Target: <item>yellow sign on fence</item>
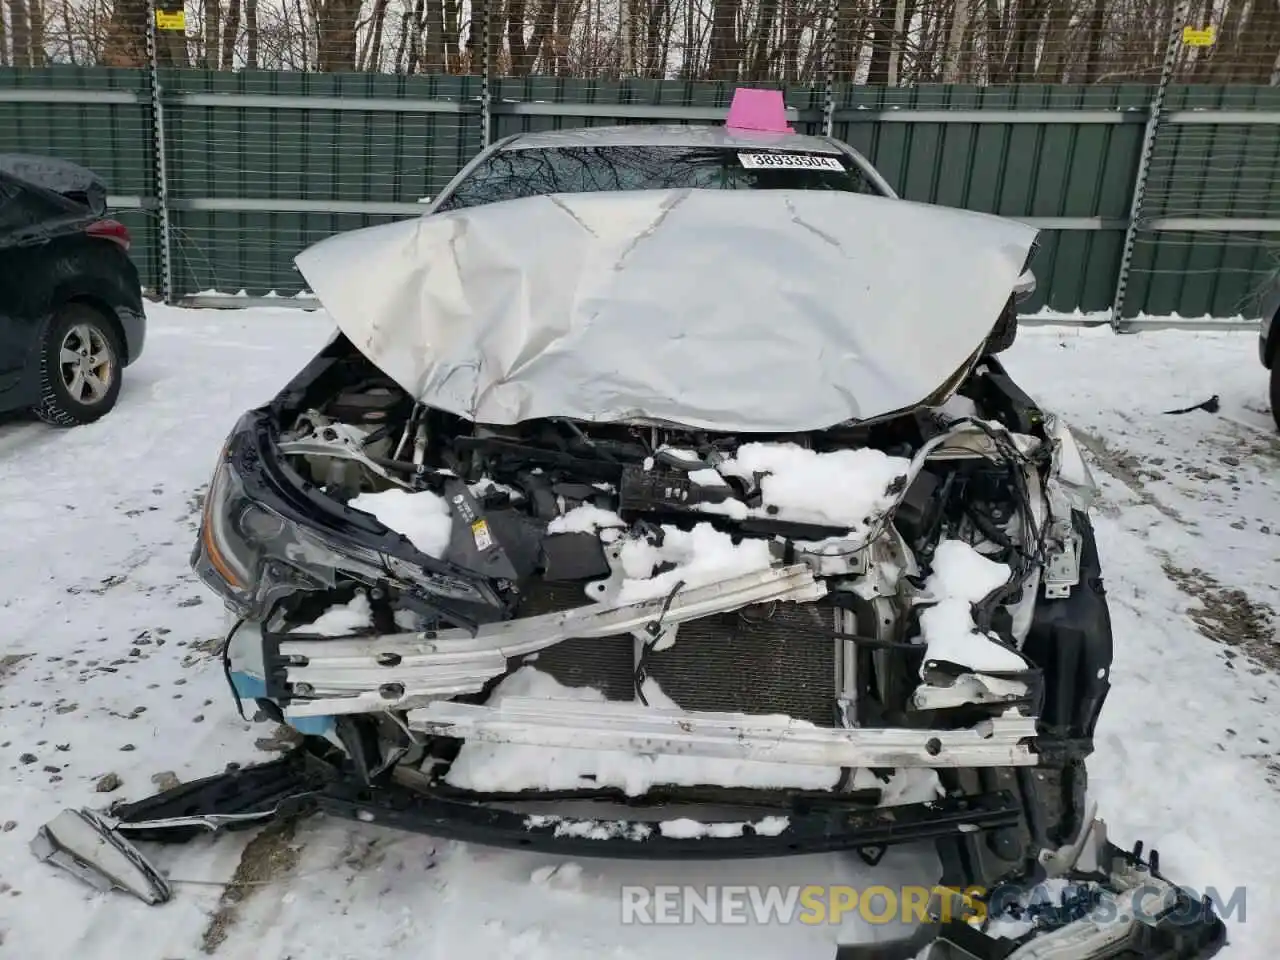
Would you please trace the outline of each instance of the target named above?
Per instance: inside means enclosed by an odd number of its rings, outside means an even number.
[[[1182,41],[1184,45],[1202,47],[1214,46],[1216,38],[1216,27],[1211,25],[1203,28],[1184,27],[1182,33]]]
[[[185,11],[181,9],[170,13],[158,9],[155,14],[156,26],[158,30],[185,31],[186,24],[185,19]]]

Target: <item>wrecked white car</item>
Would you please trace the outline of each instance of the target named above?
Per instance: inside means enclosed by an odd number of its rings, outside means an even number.
[[[992,332],[1020,284],[1036,231],[1006,219],[898,201],[846,146],[803,136],[627,129],[536,135],[500,146],[466,170],[426,218],[335,236],[302,253],[297,264],[341,331],[269,404],[245,414],[227,441],[211,484],[192,565],[234,614],[223,660],[236,701],[299,730],[303,745],[286,759],[213,777],[104,814],[70,811],[41,833],[41,855],[159,903],[169,888],[132,843],[314,810],[470,841],[581,855],[708,859],[851,850],[873,864],[891,843],[936,841],[948,886],[1028,888],[1046,877],[1065,878],[1073,893],[1001,939],[959,919],[927,927],[895,956],[927,946],[969,957],[1207,957],[1224,942],[1221,920],[1161,877],[1155,859],[1111,846],[1087,796],[1085,761],[1109,686],[1113,639],[1088,509],[1094,486],[1068,430],[1017,387],[992,353]],[[1105,924],[1087,910],[1102,894],[1147,904]]]

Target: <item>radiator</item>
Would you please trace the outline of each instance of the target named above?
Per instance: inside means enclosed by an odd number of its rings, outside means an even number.
[[[835,610],[826,602],[810,603],[779,603],[709,617],[679,625],[674,645],[663,651],[649,652],[647,674],[661,686],[664,693],[686,710],[781,714],[829,727],[835,725],[834,693],[836,680],[835,640],[818,632],[835,629]],[[636,641],[629,635],[599,639],[570,640],[540,652],[532,665],[568,686],[589,686],[599,690],[610,700],[633,701]],[[520,616],[531,616],[583,605],[587,601],[579,584],[531,583],[521,605]],[[512,669],[527,661],[511,662]]]

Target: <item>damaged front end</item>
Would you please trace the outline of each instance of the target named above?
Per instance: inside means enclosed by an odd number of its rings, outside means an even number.
[[[1209,956],[1225,938],[1210,905],[1185,924],[1190,902],[1148,862],[1110,846],[1087,798],[1085,760],[1109,685],[1111,630],[1088,509],[1093,485],[1065,426],[1038,410],[992,359],[978,362],[943,405],[805,434],[741,436],[652,424],[602,425],[551,419],[497,429],[418,405],[339,336],[270,404],[243,417],[220,456],[191,562],[234,615],[223,661],[236,700],[302,733],[302,745],[284,760],[222,774],[104,814],[68,812],[41,831],[36,853],[85,877],[162,903],[169,887],[131,841],[171,840],[313,810],[468,841],[582,856],[718,859],[852,850],[874,864],[889,844],[936,842],[947,888],[1030,889],[1050,877],[1118,899],[1157,889],[1168,905],[1101,926],[1087,915],[1039,920],[1014,938],[963,921],[929,926],[920,936],[955,957]]]
[[[278,762],[235,770],[103,814],[68,813],[42,830],[36,851],[48,860],[160,903],[166,883],[130,841],[175,839],[315,810],[460,840],[581,856],[723,859],[851,850],[873,866],[890,844],[936,843],[945,887],[1028,892],[1048,879],[1117,904],[1144,893],[1148,907],[1102,921],[1089,911],[1059,910],[1020,927],[995,905],[982,923],[936,924],[896,949],[985,958],[1204,957],[1224,942],[1221,920],[1167,883],[1155,862],[1111,847],[1088,799],[1085,764],[1109,685],[1113,637],[1088,510],[1094,485],[1065,425],[1040,411],[981,347],[1028,254],[1035,230],[995,218],[855,194],[686,190],[530,198],[330,237],[297,263],[342,331],[271,403],[242,417],[218,459],[191,565],[233,616],[222,659],[238,708],[295,728],[302,745]],[[852,293],[835,305],[814,296],[838,276]]]

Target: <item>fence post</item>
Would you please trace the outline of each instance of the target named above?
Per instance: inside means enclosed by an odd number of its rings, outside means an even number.
[[[158,207],[160,242],[159,246],[160,292],[164,303],[173,303],[175,294],[172,271],[172,237],[168,197],[167,154],[163,106],[158,71],[157,0],[147,0],[148,25],[146,34],[147,72],[150,97],[150,109],[153,167]]]
[[[491,17],[492,0],[476,0],[482,11],[482,43],[483,47],[482,62],[481,116],[482,134],[482,147],[488,147],[493,139],[492,94],[491,86],[493,81],[494,65]]]
[[[836,68],[835,53],[838,46],[834,35],[839,22],[837,0],[832,0],[826,7],[825,20],[823,60],[825,77],[825,96],[823,108],[823,136],[833,137],[835,104],[834,95],[834,84]]]
[[[1159,82],[1152,100],[1145,128],[1134,185],[1111,312],[1111,327],[1119,333],[1122,326],[1121,313],[1124,305],[1136,236],[1141,216],[1152,155],[1159,131],[1164,99],[1174,71],[1176,56],[1180,46],[1183,26],[1188,22],[1190,0],[1179,0],[1175,11]]]

